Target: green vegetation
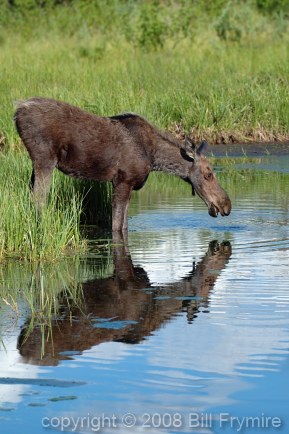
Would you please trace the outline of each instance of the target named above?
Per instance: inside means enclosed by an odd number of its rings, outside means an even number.
[[[57,259],[65,252],[67,253],[84,248],[84,244],[81,239],[79,226],[82,202],[81,196],[69,178],[55,174],[52,186],[51,200],[45,210],[40,214],[35,207],[29,190],[30,166],[28,156],[21,151],[1,153],[0,158],[1,169],[0,174],[1,189],[0,194],[1,211],[0,230],[0,257],[9,256],[31,260],[42,259]]]
[[[92,186],[83,181],[75,181],[55,170],[54,173],[49,201],[46,208],[40,213],[35,206],[29,187],[29,182],[31,174],[31,164],[28,154],[16,149],[15,150],[0,153],[0,163],[1,167],[0,176],[0,207],[1,211],[0,228],[0,258],[9,257],[33,261],[38,260],[54,260],[71,254],[84,252],[87,248],[87,243],[83,238],[81,232],[81,223],[98,224],[100,219],[103,224],[111,225],[110,203],[110,187],[107,183],[102,186],[98,184]]]
[[[83,0],[63,1],[15,0],[8,2],[0,0],[1,9],[0,26],[0,87],[1,95],[0,118],[0,131],[3,141],[11,146],[18,141],[12,122],[13,110],[13,100],[21,99],[34,95],[43,95],[65,100],[102,115],[109,115],[125,111],[134,111],[142,114],[162,128],[169,128],[177,133],[185,131],[195,137],[205,137],[213,141],[231,141],[288,139],[289,92],[288,81],[289,66],[288,56],[289,28],[288,24],[289,8],[286,0],[220,0],[212,2],[204,0],[130,1],[116,1],[100,0],[93,2]]]
[[[47,211],[39,218],[28,194],[29,164],[27,156],[23,152],[13,124],[14,101],[36,95],[46,96],[64,100],[101,115],[110,115],[126,111],[139,112],[161,128],[169,129],[181,138],[185,132],[196,139],[205,138],[212,142],[288,140],[289,96],[288,26],[289,6],[286,0],[218,0],[213,2],[206,0],[118,0],[98,0],[94,2],[83,0],[0,0],[0,96],[0,144],[5,148],[1,160],[1,189],[0,258],[9,255],[26,258],[56,258],[71,250],[83,250],[83,243],[79,227],[81,208],[85,206],[88,222],[110,221],[110,187],[104,185],[91,188],[90,184],[70,180],[57,174],[54,178],[53,192]]]

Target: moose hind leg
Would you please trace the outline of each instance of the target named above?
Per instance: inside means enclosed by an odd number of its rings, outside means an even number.
[[[43,168],[35,167],[34,166],[31,178],[30,184],[33,194],[35,203],[38,209],[42,210],[47,201],[48,196],[50,188],[53,167],[47,167]]]

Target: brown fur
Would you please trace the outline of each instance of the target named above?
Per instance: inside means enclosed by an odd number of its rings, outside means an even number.
[[[41,209],[49,192],[52,171],[56,167],[67,175],[101,181],[111,181],[113,185],[112,226],[114,231],[122,231],[127,229],[127,215],[129,200],[133,189],[137,190],[142,187],[151,171],[159,170],[175,174],[191,184],[193,188],[208,206],[210,215],[216,216],[219,212],[223,215],[229,215],[231,208],[230,198],[219,185],[207,160],[201,153],[201,149],[194,151],[185,144],[178,142],[170,135],[162,133],[140,116],[133,114],[126,114],[110,117],[99,117],[63,102],[36,97],[19,103],[14,118],[17,130],[31,157],[33,168],[31,183],[37,204]]]

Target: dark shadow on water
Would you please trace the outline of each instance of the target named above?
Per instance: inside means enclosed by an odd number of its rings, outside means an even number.
[[[72,307],[62,301],[62,311],[58,319],[53,320],[48,331],[38,326],[28,330],[29,326],[29,320],[23,327],[18,340],[18,346],[23,362],[38,365],[57,365],[60,360],[68,359],[72,356],[101,343],[113,341],[135,344],[140,342],[178,314],[185,312],[188,322],[193,322],[201,309],[208,310],[209,306],[209,295],[214,286],[218,276],[225,267],[231,255],[231,246],[229,242],[220,243],[213,241],[209,244],[208,249],[201,261],[192,265],[192,270],[179,281],[165,286],[152,286],[145,271],[142,267],[133,265],[126,240],[121,237],[114,237],[112,251],[114,270],[112,276],[103,278],[90,280],[81,284],[82,304],[77,307]],[[42,348],[44,335],[46,340],[44,355]]]

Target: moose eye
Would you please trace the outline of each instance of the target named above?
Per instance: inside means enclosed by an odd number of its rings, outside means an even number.
[[[213,177],[213,176],[212,172],[209,172],[204,176],[206,180],[210,181]]]

